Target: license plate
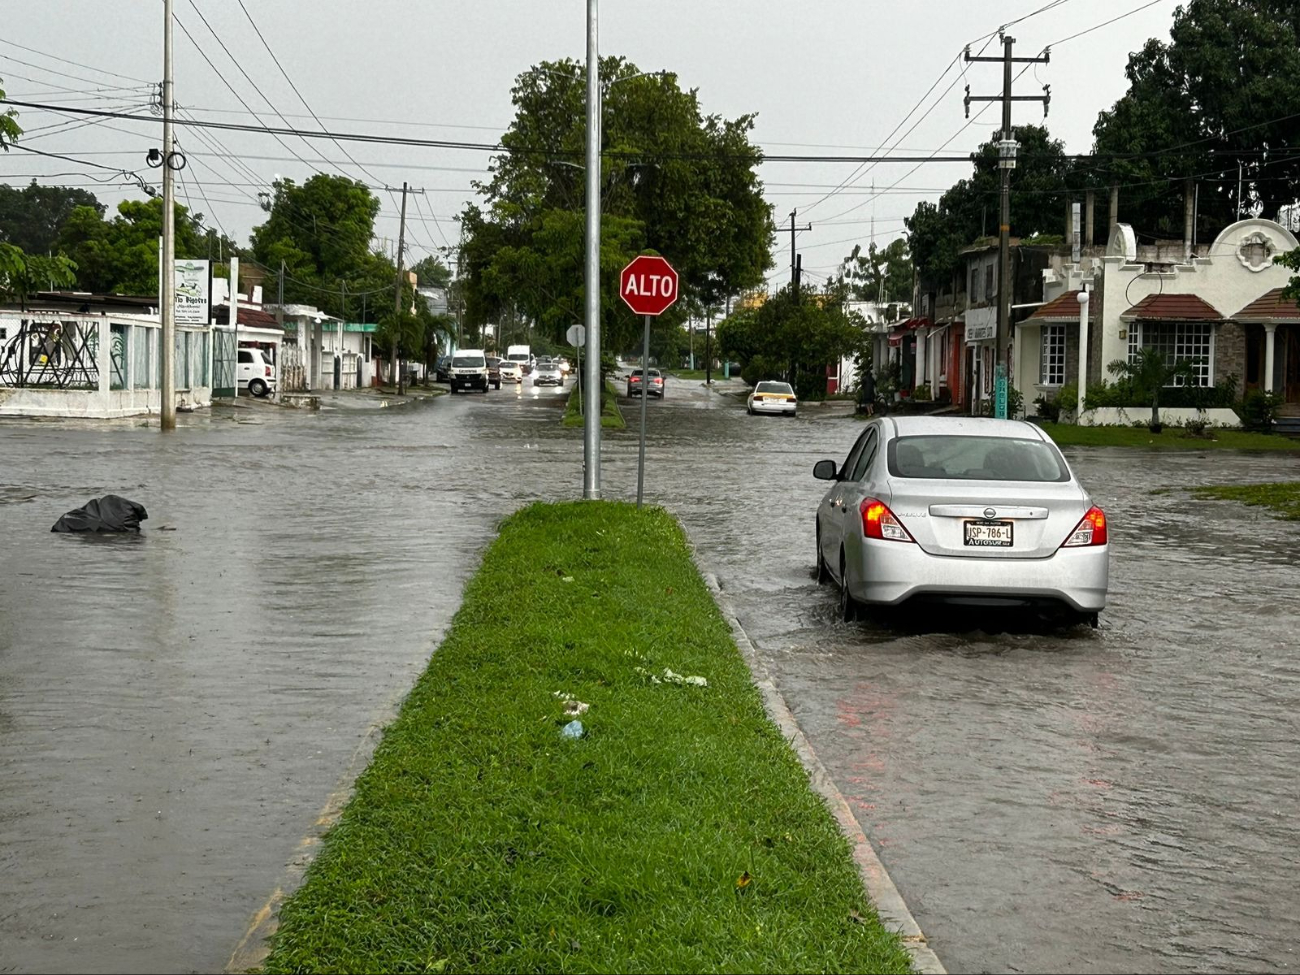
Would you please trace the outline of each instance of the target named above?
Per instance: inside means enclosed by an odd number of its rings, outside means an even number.
[[[964,526],[964,544],[968,546],[995,547],[1009,547],[1013,545],[1013,522],[1005,521],[965,521]]]

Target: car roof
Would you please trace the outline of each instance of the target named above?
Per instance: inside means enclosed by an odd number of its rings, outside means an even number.
[[[1026,421],[980,417],[954,416],[892,416],[887,419],[894,426],[894,435],[898,437],[936,435],[961,436],[976,436],[1043,440],[1047,439],[1039,427]]]
[[[460,349],[452,354],[457,356],[464,355],[470,355],[487,357],[485,351],[481,349]]]

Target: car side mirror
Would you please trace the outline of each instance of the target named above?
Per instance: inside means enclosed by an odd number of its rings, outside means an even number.
[[[837,474],[838,470],[836,462],[832,460],[821,460],[816,463],[813,470],[814,477],[821,480],[837,480]]]

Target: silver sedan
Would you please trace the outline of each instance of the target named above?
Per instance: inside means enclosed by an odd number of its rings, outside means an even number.
[[[1108,588],[1108,523],[1074,476],[1054,443],[1037,427],[1027,422],[979,418],[881,417],[867,424],[842,465],[826,459],[814,466],[814,477],[834,482],[821,501],[816,518],[818,580],[840,586],[840,614],[847,622],[858,618],[860,607],[930,601],[970,606],[1059,608],[1072,618],[1096,625]]]

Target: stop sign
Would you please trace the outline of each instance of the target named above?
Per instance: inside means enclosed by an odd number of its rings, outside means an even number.
[[[654,316],[661,314],[678,299],[678,275],[665,258],[654,256],[639,256],[631,261],[622,271],[620,277],[620,296],[635,314]]]

